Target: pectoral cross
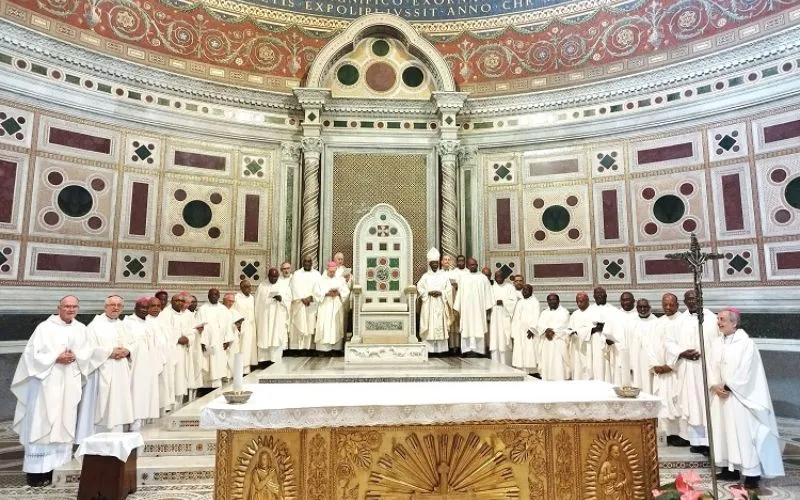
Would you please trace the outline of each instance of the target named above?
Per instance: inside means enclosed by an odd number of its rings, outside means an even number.
[[[666,254],[666,258],[685,261],[688,265],[693,274],[694,289],[697,302],[698,327],[703,376],[703,386],[708,388],[707,354],[705,350],[705,343],[703,329],[704,314],[703,308],[702,274],[704,265],[707,261],[721,259],[724,255],[717,253],[709,253],[701,252],[700,246],[694,232],[690,237],[690,250],[686,252]],[[717,484],[712,425],[710,410],[710,395],[708,390],[703,390],[706,416],[706,433],[709,444],[709,462],[711,471],[712,487],[713,498],[719,498]]]

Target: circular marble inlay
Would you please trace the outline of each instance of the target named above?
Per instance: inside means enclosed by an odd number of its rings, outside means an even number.
[[[657,233],[658,231],[658,225],[654,223],[650,222],[645,225],[643,229],[645,233],[649,235],[653,235]]]
[[[60,220],[60,216],[55,212],[54,211],[50,211],[46,213],[45,213],[43,217],[43,219],[45,223],[52,226],[58,224]]]
[[[774,182],[779,183],[784,181],[787,177],[787,171],[782,168],[776,168],[770,172],[770,179]]]
[[[210,223],[212,219],[212,211],[210,207],[206,202],[199,200],[192,200],[184,206],[183,213],[182,213],[184,221],[190,226],[194,228],[200,228],[204,227]]]
[[[90,184],[93,190],[98,191],[98,192],[104,190],[106,185],[104,181],[100,178],[96,178],[92,180]]]
[[[222,199],[222,196],[218,193],[212,193],[210,196],[210,200],[213,204],[217,204],[221,203]]]
[[[50,172],[47,177],[47,180],[51,185],[56,186],[60,185],[63,182],[64,178],[62,174],[60,172],[54,171],[55,172]]]
[[[80,217],[84,216],[90,212],[93,206],[93,199],[91,193],[84,187],[76,185],[70,185],[63,188],[59,193],[57,199],[58,206],[63,213],[71,217]]]
[[[573,240],[577,240],[580,236],[580,231],[577,229],[573,228],[568,231],[568,237]]]
[[[360,76],[358,69],[354,65],[350,64],[343,64],[337,71],[337,80],[342,84],[347,86],[355,84],[358,80]]]
[[[534,208],[539,209],[541,209],[544,205],[544,200],[540,198],[538,198],[534,200],[533,203]]]
[[[694,190],[694,186],[690,183],[686,182],[688,183],[685,183],[680,186],[680,190],[681,194],[688,196],[692,194]]]
[[[185,229],[183,225],[177,224],[172,227],[172,233],[176,236],[181,236],[185,233]]]
[[[791,217],[791,213],[785,209],[779,209],[774,213],[774,217],[775,221],[781,224],[784,224],[790,221]]]
[[[564,230],[568,225],[571,218],[568,210],[562,206],[558,205],[554,205],[546,208],[542,215],[542,224],[549,230],[553,232],[558,232]]]
[[[790,181],[786,186],[784,190],[784,197],[787,203],[791,206],[796,209],[800,209],[800,176]]]
[[[674,195],[665,195],[656,200],[653,206],[653,215],[660,222],[669,224],[677,222],[682,218],[686,211],[685,203],[678,197]]]
[[[656,194],[654,189],[650,187],[646,187],[648,188],[643,189],[641,194],[644,199],[646,200],[650,200],[655,197],[655,193]]]
[[[88,219],[87,224],[89,228],[94,230],[98,230],[103,227],[102,226],[102,219],[98,217],[94,216]]]
[[[184,190],[180,189],[179,189],[174,192],[174,196],[177,201],[183,201],[187,198],[187,194]]]
[[[391,89],[395,85],[397,78],[396,72],[392,66],[383,62],[378,62],[373,64],[367,69],[365,77],[367,85],[373,90],[379,92],[385,92]]]
[[[381,57],[385,56],[389,53],[390,47],[389,43],[385,40],[376,40],[372,45],[372,52],[377,56]]]
[[[424,75],[421,69],[415,66],[411,66],[402,71],[402,79],[405,85],[412,88],[415,88],[421,85],[424,79]]]
[[[214,239],[219,238],[221,234],[221,230],[217,227],[213,227],[208,230],[208,236]]]
[[[577,197],[575,196],[569,196],[568,198],[567,196],[566,202],[569,206],[573,206],[577,205],[578,201],[579,201]]]
[[[534,238],[538,241],[542,241],[546,239],[546,233],[543,231],[539,230],[534,233]]]
[[[687,219],[683,221],[682,226],[685,231],[690,233],[696,230],[697,228],[697,224],[695,220],[688,218]]]

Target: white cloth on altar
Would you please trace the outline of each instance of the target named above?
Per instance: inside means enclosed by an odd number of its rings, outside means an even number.
[[[344,308],[343,303],[349,298],[349,288],[343,277],[330,277],[326,275],[322,277],[316,282],[314,292],[315,298],[319,303],[315,333],[315,349],[322,351],[341,350],[344,333],[344,326],[343,322]],[[330,296],[326,295],[333,290],[338,290],[339,296]]]
[[[458,287],[453,308],[460,313],[459,324],[459,330],[461,338],[461,344],[462,354],[471,351],[484,354],[486,349],[485,342],[485,336],[488,330],[487,313],[492,307],[492,295],[491,286],[486,276],[478,272],[461,272],[458,281]]]
[[[282,353],[288,346],[288,336],[289,314],[292,303],[290,287],[288,281],[278,279],[275,284],[264,282],[260,284],[256,296],[256,323],[259,334],[258,338],[259,360],[278,362],[282,357]]]
[[[714,452],[717,466],[739,471],[746,476],[762,476],[768,478],[785,475],[782,457],[782,445],[779,439],[777,425],[766,377],[758,348],[743,329],[737,329],[730,337],[717,337],[713,342],[708,367],[709,387],[719,384],[728,386],[731,395],[722,400],[712,391],[710,406],[714,437]]]
[[[123,323],[126,337],[131,339],[133,348],[130,352],[131,364],[131,394],[133,405],[134,419],[138,420],[159,417],[159,375],[164,367],[164,360],[158,349],[155,337],[156,333],[149,322],[134,315],[125,316]]]
[[[568,327],[570,313],[561,305],[555,309],[546,309],[541,312],[537,324],[537,334],[540,338],[540,350],[538,354],[539,364],[539,370],[543,380],[553,381],[566,379],[568,370],[568,357],[567,344],[570,334]],[[552,329],[554,333],[552,340],[547,340],[544,333],[548,329]]]
[[[417,284],[417,290],[421,301],[420,314],[420,325],[419,334],[422,341],[426,342],[428,352],[446,352],[448,348],[449,329],[452,321],[452,313],[451,309],[452,299],[452,287],[449,274],[441,270],[434,272],[429,269],[420,279]],[[433,297],[428,294],[432,292],[441,292],[440,297]]]
[[[633,323],[628,336],[628,343],[631,355],[632,381],[633,385],[640,388],[643,392],[652,393],[653,389],[652,384],[652,378],[653,374],[650,370],[650,359],[648,355],[646,346],[655,333],[655,323],[657,319],[656,315],[651,314],[645,318],[638,317]]]
[[[495,283],[491,285],[492,299],[491,304],[492,306],[489,327],[489,347],[493,360],[510,366],[512,359],[511,326],[511,321],[517,300],[516,290],[512,284],[506,281],[502,284]],[[497,301],[502,301],[502,305],[497,305]]]
[[[61,320],[58,315],[53,315],[38,325],[29,339],[17,365],[10,389],[17,399],[13,427],[24,449],[23,471],[27,473],[41,473],[48,472],[70,461],[77,421],[77,412],[81,395],[82,375],[77,361],[66,365],[55,362],[58,356],[68,349],[78,356],[86,340],[85,326],[76,320],[68,324]]]
[[[569,342],[570,377],[574,380],[589,380],[593,378],[593,374],[592,369],[593,365],[592,336],[591,331],[593,327],[593,319],[592,314],[587,307],[586,311],[578,309],[571,313],[568,325],[571,334]]]
[[[290,280],[290,286],[292,302],[290,313],[290,328],[289,349],[309,349],[313,346],[317,317],[318,304],[314,297],[314,287],[321,278],[320,272],[314,269],[307,271],[301,268],[294,272]],[[301,299],[311,298],[309,305],[305,305]]]
[[[355,391],[352,383],[264,384],[245,385],[245,389],[253,392],[249,401],[241,405],[230,405],[220,396],[201,409],[200,427],[225,429],[280,428],[309,428],[347,426],[402,425],[467,422],[494,420],[636,420],[654,418],[660,410],[661,402],[652,395],[642,394],[637,399],[624,399],[616,397],[611,384],[598,381],[565,381],[544,383],[529,381],[511,382],[427,382],[423,392],[416,382],[384,383],[360,383]]]
[[[512,355],[512,366],[528,372],[532,372],[536,370],[538,366],[538,353],[536,352],[535,335],[540,313],[540,304],[534,295],[530,297],[517,300],[511,323],[511,328],[513,344]],[[528,338],[528,331],[534,334],[531,338]]]
[[[76,458],[86,455],[107,456],[114,457],[123,462],[128,461],[131,451],[145,445],[142,434],[136,432],[108,432],[96,434],[84,440],[84,441],[75,453]]]
[[[218,302],[215,304],[207,303],[198,308],[197,313],[200,323],[205,325],[201,337],[201,343],[205,346],[203,367],[204,379],[204,384],[214,387],[221,387],[221,379],[229,376],[227,353],[224,347],[225,343],[233,342],[235,338],[232,316],[229,310],[222,304]]]
[[[235,296],[233,307],[234,311],[244,318],[241,327],[241,333],[239,341],[239,350],[242,354],[244,375],[250,372],[250,366],[258,364],[257,337],[257,333],[255,307],[255,296],[251,293],[249,296],[239,291]]]

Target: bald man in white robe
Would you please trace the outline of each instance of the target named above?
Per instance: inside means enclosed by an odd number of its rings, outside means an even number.
[[[520,369],[530,374],[537,372],[539,362],[534,339],[537,332],[538,321],[540,314],[540,304],[534,295],[532,285],[523,285],[521,298],[516,301],[511,323],[512,347],[512,366]]]
[[[487,312],[493,307],[491,286],[488,279],[479,271],[477,261],[471,257],[467,262],[468,273],[462,273],[458,282],[458,288],[453,309],[459,312],[459,329],[461,340],[461,353],[471,352],[481,355],[486,354],[485,337],[488,329]]]
[[[576,295],[577,309],[571,313],[568,325],[570,332],[570,338],[568,342],[570,366],[570,378],[574,380],[591,380],[593,376],[593,367],[592,332],[595,327],[591,311],[589,310],[590,304],[588,294],[581,292]]]
[[[260,284],[257,292],[256,309],[256,321],[257,327],[260,332],[258,346],[260,360],[277,363],[282,360],[283,352],[288,346],[288,335],[289,313],[291,305],[291,292],[288,280],[280,280],[278,268],[271,268],[268,272],[266,281]]]
[[[653,393],[653,387],[652,382],[653,374],[650,369],[650,359],[648,355],[648,344],[653,341],[655,333],[655,325],[658,318],[651,313],[651,307],[647,299],[639,299],[636,303],[637,317],[631,330],[628,339],[630,349],[633,386],[641,388],[642,392]]]
[[[606,340],[612,340],[606,335],[619,335],[614,329],[616,324],[619,320],[619,309],[607,303],[607,294],[604,288],[599,286],[594,289],[593,297],[596,302],[589,307],[589,313],[595,326],[593,327],[590,341],[592,353],[592,379],[613,382],[613,372],[611,368],[611,357]]]
[[[317,319],[318,303],[314,295],[315,285],[322,278],[318,270],[312,268],[313,260],[310,256],[303,256],[302,267],[293,273],[290,283],[290,287],[292,302],[290,313],[290,329],[289,348],[307,350],[313,348]]]
[[[678,387],[676,373],[674,369],[676,358],[670,354],[667,348],[667,339],[671,336],[675,335],[674,331],[680,327],[682,319],[678,311],[677,297],[673,294],[667,293],[662,296],[662,308],[665,314],[656,321],[654,334],[646,346],[650,361],[650,369],[653,374],[653,394],[659,397],[664,404],[659,417],[659,430],[661,434],[666,435],[667,444],[671,446],[689,446],[687,427],[681,425],[681,413],[678,404]]]
[[[235,294],[232,308],[234,312],[244,318],[241,328],[241,332],[239,350],[242,354],[243,366],[243,373],[248,374],[251,370],[251,366],[257,366],[259,361],[258,356],[257,333],[255,314],[255,297],[252,293],[252,285],[249,280],[244,279],[240,283],[240,291]]]
[[[164,360],[156,338],[158,332],[153,328],[154,324],[147,320],[150,303],[150,297],[144,297],[137,300],[134,309],[134,314],[126,316],[123,322],[126,337],[131,339],[132,345],[130,356],[132,365],[131,374],[131,396],[133,404],[134,420],[129,428],[133,431],[139,431],[147,419],[154,419],[160,416],[159,405],[160,401],[159,384],[159,377],[164,366]]]
[[[511,365],[512,358],[511,331],[511,320],[517,300],[517,293],[513,284],[505,279],[501,270],[495,272],[495,282],[491,285],[492,297],[492,305],[489,327],[489,346],[492,360],[502,364]]]
[[[194,314],[187,310],[189,298],[188,294],[180,293],[172,296],[169,306],[160,315],[170,333],[173,355],[175,361],[174,376],[174,393],[177,405],[182,404],[187,397],[190,401],[194,399],[194,391],[202,383],[200,370],[202,366],[203,357],[200,345],[200,336],[201,332],[196,329]]]
[[[223,378],[229,377],[228,360],[228,350],[234,341],[233,322],[232,315],[228,308],[219,302],[220,294],[219,289],[213,288],[208,291],[208,302],[197,309],[197,316],[204,329],[201,338],[201,342],[204,359],[203,373],[205,386],[214,388],[221,387]]]
[[[548,308],[542,311],[537,323],[537,334],[540,338],[539,354],[539,371],[543,380],[561,381],[567,379],[568,367],[568,358],[567,343],[570,333],[568,326],[570,314],[560,303],[560,297],[554,293],[550,293],[547,297]]]

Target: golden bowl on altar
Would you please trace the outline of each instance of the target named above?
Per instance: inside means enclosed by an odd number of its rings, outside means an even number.
[[[228,404],[243,404],[247,402],[252,395],[252,391],[228,391],[223,393],[224,398]]]
[[[636,398],[640,394],[641,388],[630,386],[615,386],[614,390],[618,397],[625,398]]]

